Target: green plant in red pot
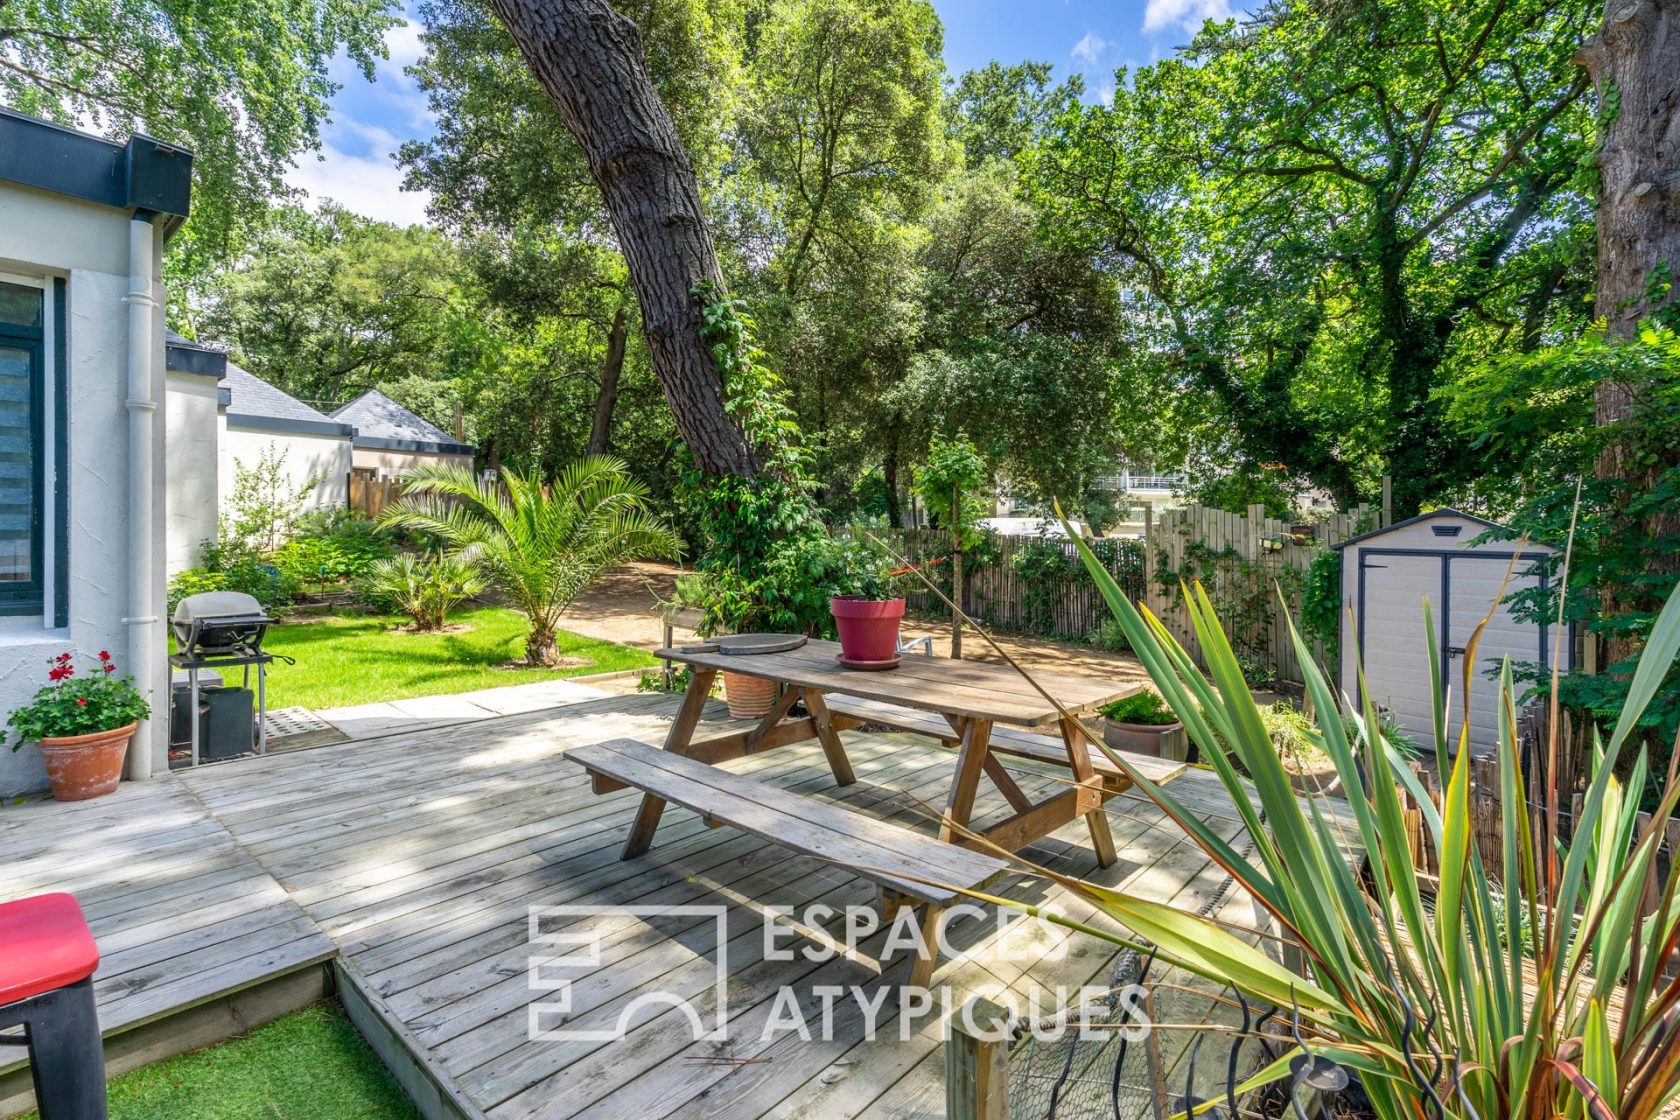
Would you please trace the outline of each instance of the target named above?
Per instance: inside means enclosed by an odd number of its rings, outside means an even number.
[[[1138,692],[1103,706],[1100,710],[1105,719],[1104,740],[1110,748],[1183,761],[1186,753],[1182,723],[1157,692],[1144,688]]]
[[[903,584],[910,570],[895,566],[887,551],[866,538],[840,537],[834,542],[844,561],[840,575],[832,586],[829,604],[841,649],[840,659],[846,666],[864,669],[894,668],[899,662],[898,643],[900,623],[905,611]]]
[[[36,742],[44,757],[55,800],[88,800],[114,791],[120,779],[127,750],[139,720],[149,717],[149,706],[129,675],[120,676],[108,651],[100,651],[95,672],[79,677],[72,653],[62,653],[51,659],[47,686],[39,690],[30,704],[14,711],[7,720],[10,732],[0,732],[0,743],[15,736],[14,752],[27,742]]]

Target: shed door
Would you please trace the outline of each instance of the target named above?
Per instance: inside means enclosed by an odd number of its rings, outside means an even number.
[[[1447,556],[1447,602],[1446,647],[1444,661],[1451,704],[1448,722],[1448,743],[1455,746],[1464,717],[1464,655],[1474,630],[1497,599],[1511,561],[1508,554],[1471,552]],[[1475,755],[1490,754],[1497,750],[1499,685],[1497,674],[1502,659],[1508,655],[1513,661],[1545,661],[1551,654],[1549,629],[1515,619],[1504,602],[1498,603],[1478,644],[1477,661],[1469,684],[1470,742]],[[1518,559],[1506,587],[1506,596],[1539,582],[1528,560]]]
[[[1442,558],[1438,555],[1388,553],[1360,550],[1360,648],[1366,684],[1375,703],[1393,712],[1400,725],[1422,747],[1429,742],[1432,715],[1427,636],[1424,621],[1424,603],[1426,598],[1438,615],[1442,592]]]

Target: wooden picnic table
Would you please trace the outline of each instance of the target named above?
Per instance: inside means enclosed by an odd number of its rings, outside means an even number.
[[[832,713],[823,697],[831,692],[938,714],[950,725],[959,746],[940,835],[941,840],[966,846],[979,846],[966,833],[983,773],[1000,791],[1014,812],[1010,817],[977,832],[992,843],[1013,852],[1079,818],[1085,819],[1099,863],[1113,865],[1117,856],[1102,805],[1105,793],[1079,729],[1015,670],[1004,664],[906,656],[898,668],[885,671],[857,671],[838,664],[839,644],[815,639],[792,651],[745,655],[663,649],[656,656],[691,668],[690,682],[665,743],[665,749],[710,764],[816,737],[839,786],[856,780],[837,731],[861,723]],[[1058,730],[1072,775],[1068,789],[1038,802],[1031,802],[990,749],[993,724]],[[784,687],[776,704],[754,729],[695,742],[693,734],[715,679],[720,670],[779,681]],[[1034,673],[1035,678],[1071,713],[1082,713],[1139,691],[1140,685],[1055,673]],[[646,852],[651,844],[665,805],[663,799],[646,793],[623,852],[626,859]],[[803,718],[788,718],[799,702],[808,714]]]

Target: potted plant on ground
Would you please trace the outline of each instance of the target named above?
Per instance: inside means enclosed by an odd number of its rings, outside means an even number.
[[[45,760],[54,798],[61,801],[84,800],[113,792],[120,779],[128,747],[140,719],[149,717],[149,705],[135,687],[133,676],[119,675],[108,651],[99,651],[97,672],[79,678],[71,652],[50,659],[49,684],[38,692],[30,704],[13,712],[7,722],[11,732],[0,732],[0,743],[15,735],[14,752],[26,742],[36,742]]]
[[[1146,688],[1134,694],[1103,706],[1100,711],[1105,718],[1104,741],[1112,749],[1184,761],[1186,754],[1182,724],[1158,693]]]
[[[685,574],[677,579],[675,602],[679,605],[698,609],[703,617],[698,632],[704,637],[750,632],[764,625],[764,608],[759,587],[731,567]],[[777,681],[724,670],[721,674],[725,697],[731,716],[744,719],[763,717],[773,708],[778,694]]]

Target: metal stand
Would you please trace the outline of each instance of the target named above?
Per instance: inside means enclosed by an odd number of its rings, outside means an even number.
[[[199,674],[200,670],[243,667],[243,687],[249,688],[251,667],[255,665],[257,674],[256,735],[255,753],[259,756],[266,754],[266,666],[276,658],[272,654],[264,653],[233,657],[192,658],[184,653],[170,654],[170,665],[188,673],[191,756],[190,766],[200,765]]]

